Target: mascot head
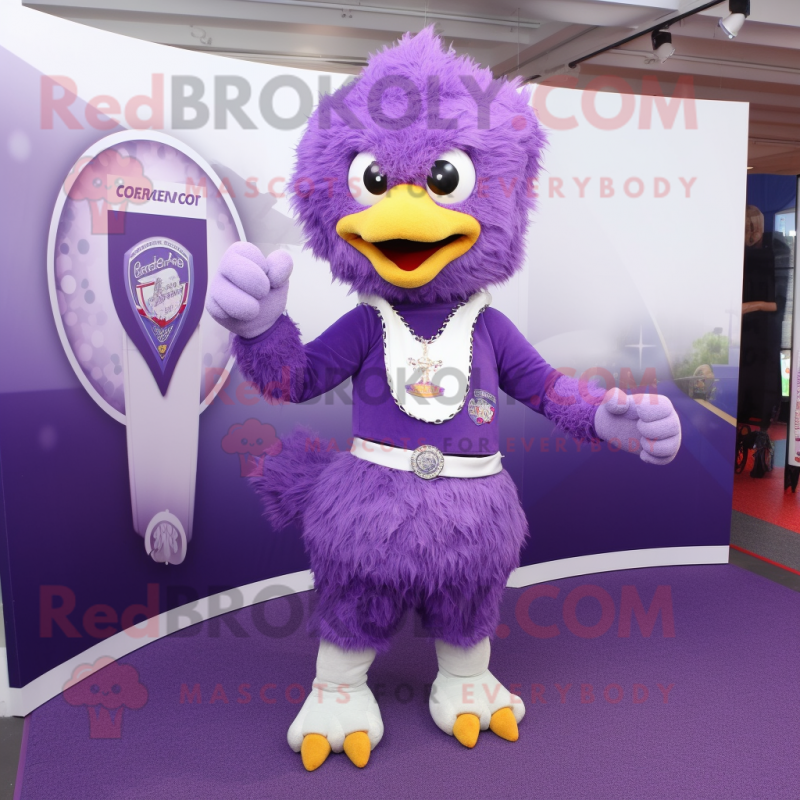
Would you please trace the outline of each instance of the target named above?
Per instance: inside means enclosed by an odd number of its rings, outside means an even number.
[[[539,171],[544,134],[531,108],[529,94],[514,81],[498,80],[471,60],[446,49],[430,27],[415,36],[406,34],[397,45],[372,56],[360,77],[321,99],[298,146],[295,172],[292,181],[292,202],[314,255],[330,262],[333,275],[359,293],[380,295],[390,301],[427,303],[463,300],[488,285],[503,282],[521,267],[529,213],[534,203],[532,184]]]

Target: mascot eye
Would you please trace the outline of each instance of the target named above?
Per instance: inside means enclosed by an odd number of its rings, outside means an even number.
[[[348,188],[354,199],[361,205],[370,206],[378,202],[386,191],[388,186],[388,179],[379,166],[373,154],[366,152],[357,155],[352,162],[348,174]]]
[[[427,189],[429,194],[438,204],[452,204],[462,202],[470,196],[476,183],[476,175],[474,165],[465,151],[453,149],[445,153],[435,161],[430,173],[427,178]]]
[[[430,174],[427,179],[427,184],[431,191],[436,195],[449,195],[458,187],[459,181],[459,173],[455,166],[450,162],[446,160],[436,160]]]
[[[377,163],[374,160],[365,170],[363,175],[364,185],[370,193],[377,195],[385,193],[387,188],[386,181],[386,176],[381,171]]]

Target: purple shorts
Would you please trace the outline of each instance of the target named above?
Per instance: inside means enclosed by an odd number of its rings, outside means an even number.
[[[323,469],[311,491],[303,518],[304,540],[310,556],[318,600],[311,622],[313,632],[345,649],[385,648],[408,608],[417,610],[431,635],[464,648],[495,632],[499,619],[499,603],[510,572],[518,566],[520,549],[528,533],[527,521],[520,504],[515,484],[505,471],[492,476],[466,479],[446,478],[426,481],[413,474],[370,463],[341,452]]]

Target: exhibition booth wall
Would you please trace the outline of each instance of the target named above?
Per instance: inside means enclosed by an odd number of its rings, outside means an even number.
[[[271,531],[251,482],[261,460],[280,454],[281,439],[301,425],[340,451],[351,447],[351,402],[347,385],[303,405],[269,405],[242,377],[230,358],[227,333],[203,310],[206,289],[226,248],[235,241],[253,242],[265,253],[284,247],[295,261],[287,309],[308,342],[358,302],[304,248],[288,199],[296,144],[317,98],[342,84],[347,77],[236,61],[124,38],[10,4],[0,38],[2,73],[2,238],[5,244],[0,301],[0,566],[13,714],[24,714],[58,694],[85,664],[122,656],[157,638],[230,610],[311,588],[312,578],[298,528]],[[503,286],[490,288],[494,305],[511,319],[548,362],[568,374],[637,393],[653,388],[673,401],[683,427],[682,448],[672,464],[657,470],[608,443],[575,442],[521,404],[500,396],[502,461],[519,488],[532,533],[510,585],[517,587],[573,575],[646,566],[727,562],[735,431],[735,396],[693,380],[703,358],[703,338],[719,329],[727,333],[729,352],[709,367],[736,384],[748,114],[746,104],[696,100],[692,97],[634,96],[612,78],[614,92],[535,87],[532,102],[549,135],[530,234],[525,269]],[[130,261],[139,230],[148,229],[156,248],[182,242],[164,257],[191,263],[174,327],[153,333],[126,303],[138,287],[114,267]],[[153,560],[160,513],[168,511],[185,533],[178,564]]]

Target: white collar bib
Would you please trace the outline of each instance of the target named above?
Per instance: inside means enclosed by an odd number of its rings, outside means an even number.
[[[435,336],[427,339],[416,336],[395,309],[384,299],[373,295],[359,296],[359,302],[376,308],[382,323],[385,367],[390,390],[396,403],[407,415],[425,422],[440,424],[454,418],[464,405],[469,388],[472,365],[474,328],[478,317],[491,303],[491,295],[484,290],[470,296],[468,301],[455,309]]]

